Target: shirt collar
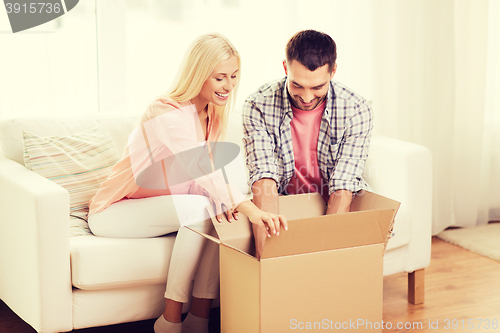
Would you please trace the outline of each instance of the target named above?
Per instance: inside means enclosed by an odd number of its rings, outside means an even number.
[[[288,77],[285,77],[284,86],[283,106],[283,117],[287,116],[290,118],[288,119],[293,119],[293,112],[289,98],[288,85]]]
[[[327,116],[331,113],[329,112],[333,112],[334,106],[335,94],[333,86],[334,87],[332,80],[330,80],[329,84],[329,88],[327,94],[327,103],[325,107],[324,114],[324,116]]]
[[[291,120],[293,117],[293,113],[290,102],[289,98],[288,85],[288,77],[285,77],[284,85],[283,108],[283,117],[288,116]],[[329,116],[330,110],[334,110],[334,101],[335,95],[333,82],[331,79],[329,82],[329,88],[327,94],[327,98],[326,96],[327,102],[323,114],[323,118],[328,119],[328,114]]]

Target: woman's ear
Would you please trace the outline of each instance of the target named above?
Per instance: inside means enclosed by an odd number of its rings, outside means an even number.
[[[287,70],[287,65],[286,60],[287,59],[283,60],[283,66],[285,73],[286,77],[288,75]]]

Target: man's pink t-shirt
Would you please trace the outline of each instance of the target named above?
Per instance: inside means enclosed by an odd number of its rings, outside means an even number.
[[[326,99],[323,103],[313,110],[307,111],[301,110],[292,106],[293,116],[291,123],[291,129],[295,166],[294,174],[286,188],[287,194],[295,194],[319,192],[327,204],[329,197],[329,192],[328,182],[324,182],[320,172],[317,155],[317,148],[319,133],[322,117],[326,104]]]

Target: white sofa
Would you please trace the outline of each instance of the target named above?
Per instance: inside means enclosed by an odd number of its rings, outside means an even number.
[[[16,313],[37,331],[48,333],[155,318],[163,311],[164,301],[163,297],[170,254],[174,240],[173,236],[144,239],[115,239],[96,237],[92,235],[70,236],[69,225],[69,194],[64,188],[25,168],[23,161],[23,129],[40,136],[73,134],[103,123],[106,127],[120,153],[128,138],[138,119],[121,117],[111,118],[96,117],[84,119],[15,119],[0,121],[0,142],[3,153],[0,157],[0,298]],[[402,272],[420,272],[409,275],[415,286],[409,293],[411,302],[420,304],[423,300],[423,269],[430,264],[431,236],[431,218],[432,164],[429,150],[417,145],[385,137],[375,136],[372,141],[371,154],[366,167],[365,178],[376,192],[401,202],[401,208],[396,218],[393,237],[388,244],[384,260],[384,275]],[[241,128],[238,117],[231,120],[230,131],[226,140],[241,144]],[[242,157],[236,163],[243,165]]]

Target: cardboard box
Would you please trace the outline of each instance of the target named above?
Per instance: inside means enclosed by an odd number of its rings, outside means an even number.
[[[288,218],[289,230],[267,239],[261,260],[255,259],[251,224],[241,213],[239,220],[232,223],[213,221],[218,237],[204,236],[220,244],[221,333],[275,333],[302,330],[336,330],[352,332],[382,332],[383,278],[383,254],[392,228],[393,220],[399,206],[399,202],[366,191],[353,200],[350,213],[325,216],[326,207],[320,194],[308,194],[279,197],[280,213]]]

